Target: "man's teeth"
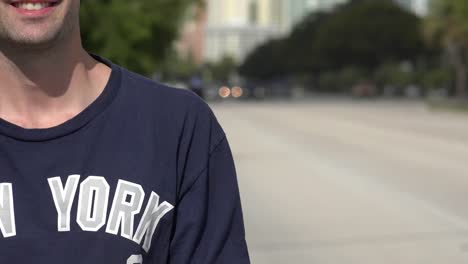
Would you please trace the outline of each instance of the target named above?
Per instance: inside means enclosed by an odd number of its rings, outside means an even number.
[[[32,10],[32,11],[36,10],[40,10],[51,6],[53,4],[49,3],[41,2],[43,3],[18,3],[17,6],[19,8],[27,10]]]

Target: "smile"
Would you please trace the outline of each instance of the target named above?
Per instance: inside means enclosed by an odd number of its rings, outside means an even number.
[[[17,8],[22,9],[28,11],[35,11],[45,9],[57,5],[57,2],[13,2],[15,3],[11,3],[11,5]]]

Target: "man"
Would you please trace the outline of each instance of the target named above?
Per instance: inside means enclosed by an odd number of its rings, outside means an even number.
[[[0,263],[72,264],[179,263],[249,263],[234,165],[226,136],[209,107],[190,92],[168,88],[139,76],[96,56],[90,56],[81,46],[79,23],[79,0],[0,0]]]

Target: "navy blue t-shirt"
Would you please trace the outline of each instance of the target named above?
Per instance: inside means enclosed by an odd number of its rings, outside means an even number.
[[[82,112],[70,120],[56,127],[44,129],[25,129],[0,119],[0,263],[72,264],[201,263],[233,263],[238,264],[249,263],[238,187],[233,159],[226,136],[209,107],[193,93],[164,86],[98,58],[112,68],[110,79],[102,94]]]

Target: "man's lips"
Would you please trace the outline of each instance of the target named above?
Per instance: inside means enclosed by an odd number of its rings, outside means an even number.
[[[5,0],[3,1],[9,4],[26,3],[57,3],[62,1],[60,0]]]
[[[31,16],[40,16],[48,14],[55,6],[59,4],[59,0],[17,0],[15,1],[9,1],[8,4],[15,8],[15,10],[19,12],[21,14]]]

